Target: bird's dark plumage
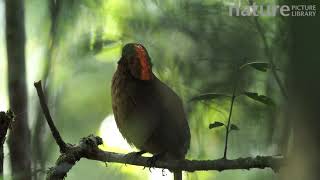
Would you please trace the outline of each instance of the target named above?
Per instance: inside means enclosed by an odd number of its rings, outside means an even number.
[[[122,55],[112,81],[112,105],[116,121],[118,128],[125,139],[131,144],[142,150],[149,152],[153,154],[165,153],[167,158],[174,159],[183,159],[189,147],[190,141],[190,132],[187,120],[184,111],[182,102],[175,92],[162,82],[152,73],[151,60],[145,48],[140,44],[127,44],[123,49]]]

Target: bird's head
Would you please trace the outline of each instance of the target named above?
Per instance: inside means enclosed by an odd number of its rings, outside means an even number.
[[[153,78],[152,68],[151,59],[146,49],[143,45],[136,43],[129,43],[124,46],[122,50],[122,56],[118,63],[123,65],[126,66],[133,77],[140,80],[152,80]]]

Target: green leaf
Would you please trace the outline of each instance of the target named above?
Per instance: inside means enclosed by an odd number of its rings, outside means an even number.
[[[213,123],[209,125],[209,129],[211,129],[219,127],[224,126],[224,123],[216,121],[216,122]]]
[[[190,99],[190,101],[194,101],[209,100],[221,98],[231,97],[230,95],[217,93],[204,93],[206,94],[202,94],[194,97]]]
[[[240,130],[239,127],[234,124],[231,124],[230,129],[231,130]]]
[[[240,69],[242,69],[248,66],[249,66],[255,69],[260,71],[265,72],[269,69],[271,68],[271,64],[266,62],[250,62],[245,64],[241,66],[240,65]]]
[[[258,93],[248,92],[244,92],[243,94],[250,98],[254,100],[270,106],[274,106],[275,104],[272,99],[264,95],[259,95]]]

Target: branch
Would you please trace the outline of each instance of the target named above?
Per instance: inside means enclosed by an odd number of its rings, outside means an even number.
[[[51,116],[47,105],[46,102],[42,87],[41,82],[41,81],[34,83],[34,85],[37,91],[39,97],[40,103],[42,109],[46,119],[51,131],[54,138],[60,149],[60,152],[66,152],[67,148],[67,144],[65,143],[60,135],[59,131],[57,129],[54,124]]]
[[[41,86],[41,81],[40,81],[34,84],[37,90],[42,108],[53,135],[60,148],[61,153],[54,167],[50,168],[47,174],[47,180],[63,180],[67,175],[67,174],[77,162],[82,158],[104,162],[109,162],[127,164],[152,168],[170,169],[172,171],[180,170],[192,172],[197,171],[203,171],[214,170],[221,171],[225,170],[258,168],[262,169],[268,167],[277,172],[284,161],[283,157],[263,156],[241,158],[230,160],[224,158],[215,160],[169,160],[165,161],[161,160],[156,161],[154,165],[150,165],[150,158],[139,156],[141,157],[128,158],[128,154],[121,154],[112,152],[104,151],[97,147],[103,143],[102,138],[91,135],[81,139],[79,145],[67,145],[62,139],[52,120],[47,106],[45,102]],[[65,149],[62,151],[60,146],[64,146]]]
[[[82,158],[104,162],[120,163],[153,168],[158,168],[174,170],[180,170],[192,172],[197,171],[203,171],[214,170],[221,171],[225,170],[244,169],[259,168],[261,169],[269,167],[270,168],[277,172],[283,163],[283,157],[262,156],[258,156],[254,158],[251,157],[234,159],[234,160],[223,159],[211,160],[172,160],[164,161],[160,160],[156,161],[154,166],[151,167],[148,161],[149,158],[140,156],[132,158],[128,158],[127,154],[121,154],[112,152],[104,151],[97,147],[102,144],[102,139],[96,136],[90,135],[90,136],[83,138],[78,145],[71,148],[65,153],[61,154],[56,163],[55,167],[51,168],[48,173],[47,178],[49,180],[59,180],[65,178],[69,170]]]
[[[11,125],[13,121],[14,117],[14,116],[13,112],[9,110],[10,111],[4,112],[0,112],[0,177],[4,176],[3,175],[3,165],[4,159],[3,146],[6,138],[7,132]]]

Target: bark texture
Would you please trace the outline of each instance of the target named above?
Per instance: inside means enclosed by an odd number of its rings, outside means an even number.
[[[30,143],[30,131],[28,127],[28,103],[26,81],[25,51],[25,41],[24,10],[24,0],[5,0],[6,22],[6,40],[7,46],[8,68],[8,80],[10,108],[14,113],[24,115],[18,115],[12,125],[12,129],[8,140],[10,153],[10,159],[12,168],[13,180],[27,180],[31,179],[31,165],[30,156],[31,152]]]

